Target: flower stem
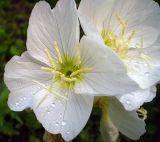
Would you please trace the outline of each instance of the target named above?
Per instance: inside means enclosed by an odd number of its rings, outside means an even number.
[[[100,109],[101,107],[102,113],[102,115],[100,123],[100,130],[102,137],[105,142],[116,142],[116,141],[118,137],[119,133],[117,129],[112,122],[111,118],[110,120],[109,112],[108,107],[109,109],[109,99],[106,97],[100,97],[98,101],[98,105]]]
[[[43,139],[44,142],[65,142],[60,134],[56,134],[56,135],[50,133],[46,131],[44,134]],[[73,141],[68,141],[71,142]]]

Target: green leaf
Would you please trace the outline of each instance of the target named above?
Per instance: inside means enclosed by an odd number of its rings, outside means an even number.
[[[40,139],[34,136],[30,136],[29,141],[30,142],[41,142]]]

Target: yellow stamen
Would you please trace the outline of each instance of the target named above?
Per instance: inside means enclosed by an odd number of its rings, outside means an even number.
[[[52,67],[53,67],[54,69],[55,65],[54,61],[51,55],[49,50],[47,49],[49,48],[45,48],[44,50],[49,60]]]
[[[137,110],[137,112],[140,118],[144,120],[148,119],[147,118],[147,111],[143,108],[141,108]]]
[[[72,73],[70,76],[71,77],[75,76],[81,73],[84,73],[92,71],[92,68],[85,68],[78,70]]]
[[[77,81],[77,79],[75,78],[69,78],[64,76],[66,75],[62,74],[61,77],[65,82],[70,82],[68,83]]]
[[[59,62],[62,63],[62,59],[60,51],[58,45],[57,41],[54,41],[54,46],[57,56]]]
[[[135,32],[134,30],[128,38],[128,43],[130,43],[131,39],[134,37],[135,33]]]
[[[54,70],[56,69],[45,67],[41,67],[42,70],[53,73],[59,75],[63,74],[59,71]]]
[[[123,36],[128,25],[128,21],[125,21],[125,23],[121,16],[117,15],[117,18],[122,26],[122,34]]]

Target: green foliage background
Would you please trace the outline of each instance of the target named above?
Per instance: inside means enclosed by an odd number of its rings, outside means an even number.
[[[26,40],[28,21],[31,11],[34,5],[38,0],[0,0],[0,142],[41,142],[43,136],[44,130],[41,125],[36,119],[34,114],[31,110],[27,110],[22,112],[13,112],[8,108],[7,103],[9,92],[3,82],[4,67],[6,63],[12,56],[16,55],[20,55],[26,48],[25,44]],[[160,86],[156,86],[159,88],[157,93],[157,97],[150,103],[144,105],[144,108],[148,110],[148,118],[146,121],[147,125],[146,127],[147,131],[145,135],[141,137],[142,138],[136,142],[160,142]],[[85,128],[77,138],[72,142],[102,142],[102,138],[100,136],[99,129],[100,111],[98,108],[94,108],[94,110],[90,119]],[[132,142],[132,141],[121,135],[119,142]],[[52,7],[56,4],[57,0],[47,0],[51,5]],[[79,4],[80,0],[76,0],[77,4]],[[160,3],[160,0],[156,1]]]

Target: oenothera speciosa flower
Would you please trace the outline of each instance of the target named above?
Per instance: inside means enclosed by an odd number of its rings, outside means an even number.
[[[15,111],[21,111],[26,108],[31,108],[35,113],[37,118],[42,124],[46,130],[54,134],[60,133],[65,140],[71,140],[80,132],[85,125],[90,115],[93,104],[93,95],[114,95],[128,93],[137,89],[138,88],[137,84],[128,77],[126,69],[122,61],[110,48],[104,48],[98,43],[87,37],[83,37],[79,44],[79,25],[75,2],[72,0],[60,0],[54,9],[50,8],[49,4],[43,1],[37,3],[32,12],[29,22],[27,41],[27,51],[23,53],[21,57],[16,56],[11,59],[6,66],[4,76],[5,82],[11,92],[9,97],[8,104],[11,109]]]
[[[133,110],[139,108],[144,102],[148,102],[152,100],[155,96],[156,90],[154,86],[160,79],[160,53],[159,49],[160,43],[160,9],[158,4],[152,0],[82,0],[79,9],[79,15],[82,26],[85,33],[93,37],[95,41],[108,50],[108,47],[113,52],[119,56],[121,61],[125,64],[128,74],[132,79],[138,83],[141,89],[135,91],[130,93],[125,94],[121,94],[118,98],[123,104],[127,110]]]
[[[79,16],[82,27],[86,35],[90,36],[96,42],[103,48],[107,50],[111,49],[113,53],[119,56],[119,60],[124,63],[129,77],[136,81],[139,85],[141,89],[128,93],[124,93],[117,97],[124,106],[127,111],[136,110],[145,102],[149,102],[155,97],[156,89],[154,85],[160,80],[160,53],[159,49],[160,43],[160,11],[159,7],[157,3],[151,0],[82,0],[79,7]],[[109,114],[113,122],[122,133],[133,139],[137,139],[144,131],[144,125],[139,125],[139,128],[132,127],[132,128],[125,126],[131,123],[137,124],[139,120],[130,120],[136,117],[137,114],[133,111],[120,114],[118,111],[114,110]],[[146,117],[146,110],[141,109],[137,112],[145,117]],[[111,106],[109,106],[109,110],[110,109],[115,106],[111,105],[113,104],[118,107],[118,104],[110,102]],[[132,134],[137,131],[137,136]],[[120,117],[125,119],[119,119]],[[117,67],[117,72],[119,69]]]

